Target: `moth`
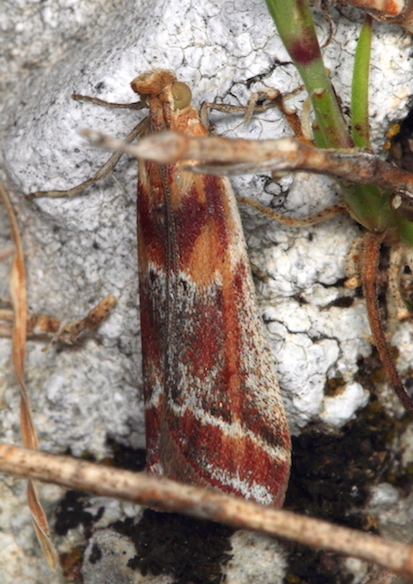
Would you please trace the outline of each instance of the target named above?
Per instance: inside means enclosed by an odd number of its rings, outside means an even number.
[[[241,223],[234,195],[227,178],[192,173],[179,163],[165,165],[139,160],[137,209],[141,332],[143,351],[144,396],[146,411],[147,467],[149,472],[197,485],[210,487],[261,503],[282,506],[289,476],[290,460],[290,436],[275,372],[275,366],[258,309]],[[209,134],[191,103],[191,90],[168,70],[150,70],[134,79],[130,85],[150,110],[141,136],[172,129],[192,136],[203,136]]]

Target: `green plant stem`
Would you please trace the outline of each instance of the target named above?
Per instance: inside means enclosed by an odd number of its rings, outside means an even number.
[[[371,49],[372,31],[372,24],[373,20],[371,15],[366,15],[360,34],[356,50],[354,64],[352,84],[351,103],[351,112],[352,134],[354,145],[361,148],[370,146],[369,125],[368,99],[369,95],[369,76]]]
[[[322,138],[324,142],[323,146],[335,148],[351,148],[353,144],[339,106],[331,83],[324,66],[311,12],[307,2],[302,0],[266,0],[270,12],[282,40],[301,76],[311,99]]]
[[[330,80],[326,72],[316,34],[311,11],[307,0],[266,0],[267,5],[284,45],[302,78],[312,102],[318,126],[315,131],[316,144],[320,147],[341,148],[350,148],[355,146],[348,130]],[[369,230],[375,232],[385,232],[388,239],[393,241],[399,239],[413,246],[413,224],[389,207],[390,193],[370,185],[345,186],[340,184],[345,201],[353,218]],[[367,146],[368,140],[368,70],[370,55],[371,24],[366,23],[363,29],[356,61],[353,85],[353,127],[361,125],[355,136],[359,145]]]

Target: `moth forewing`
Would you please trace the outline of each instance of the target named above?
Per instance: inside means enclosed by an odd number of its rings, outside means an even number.
[[[261,503],[282,505],[289,475],[290,457],[290,439],[273,361],[258,310],[240,219],[234,195],[227,179],[208,175],[196,175],[177,164],[161,165],[140,160],[138,186],[138,241],[140,272],[140,295],[148,459],[148,470],[187,482],[214,487]],[[162,130],[173,130],[194,136],[208,135],[196,111],[190,104],[190,92],[171,72],[154,70],[139,76],[131,84],[133,89],[142,96],[149,108],[147,135]]]

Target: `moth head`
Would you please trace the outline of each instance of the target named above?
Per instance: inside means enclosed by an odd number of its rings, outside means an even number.
[[[154,69],[141,74],[131,82],[131,86],[132,90],[140,95],[142,104],[148,106],[150,97],[159,95],[170,88],[174,108],[180,110],[190,105],[192,96],[190,88],[183,82],[176,81],[176,77],[171,71]]]

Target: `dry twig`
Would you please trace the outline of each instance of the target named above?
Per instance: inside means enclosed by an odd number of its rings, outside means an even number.
[[[195,172],[223,175],[247,174],[266,171],[286,173],[299,170],[320,174],[326,174],[356,184],[373,184],[413,199],[413,174],[384,161],[372,153],[356,149],[321,149],[311,146],[291,137],[274,140],[258,140],[234,139],[215,136],[197,138],[174,132],[164,132],[142,139],[137,144],[129,145],[123,141],[114,139],[94,131],[86,130],[82,133],[94,144],[106,148],[129,153],[137,157],[153,160],[159,163],[173,163],[181,160],[188,161],[188,167]]]
[[[173,481],[144,474],[110,468],[64,456],[60,456],[0,443],[0,471],[23,477],[53,483],[68,488],[86,490],[104,496],[114,497],[174,512],[181,512],[186,514],[229,524],[235,527],[259,531],[268,535],[290,539],[310,546],[322,548],[376,563],[413,580],[413,546],[401,543],[387,541],[382,538],[331,524],[323,521],[260,505],[213,491],[183,484]]]

